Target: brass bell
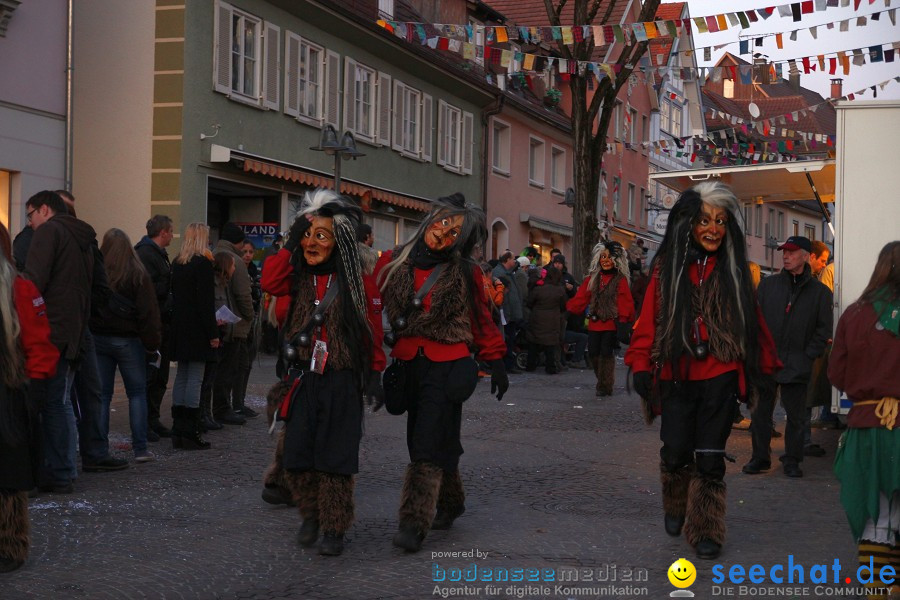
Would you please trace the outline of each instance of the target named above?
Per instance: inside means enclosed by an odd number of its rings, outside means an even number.
[[[283,350],[283,354],[284,358],[291,362],[297,359],[298,354],[296,349],[289,343],[285,343]]]
[[[396,337],[393,332],[388,332],[384,334],[383,341],[387,346],[392,347],[396,344]]]
[[[392,324],[392,328],[397,331],[401,331],[405,329],[408,325],[407,319],[402,316],[396,319]]]
[[[324,315],[321,313],[317,313],[312,314],[311,320],[314,325],[321,325],[324,321]]]
[[[304,332],[297,335],[297,345],[301,347],[307,347],[310,345],[311,341],[309,334]]]
[[[413,308],[417,309],[417,310],[422,308],[423,304],[423,300],[421,298],[415,297],[412,300],[412,304]]]

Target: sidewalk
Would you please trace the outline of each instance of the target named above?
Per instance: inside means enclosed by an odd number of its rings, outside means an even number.
[[[826,457],[805,459],[803,479],[789,479],[777,468],[756,477],[740,474],[750,454],[749,432],[733,431],[728,450],[738,461],[728,465],[728,535],[722,556],[715,561],[698,561],[682,538],[669,538],[663,530],[658,467],[658,424],[644,426],[637,399],[624,393],[624,368],[619,360],[615,398],[595,399],[593,373],[574,369],[553,377],[540,372],[511,376],[511,388],[501,404],[489,394],[489,381],[484,379],[464,408],[462,475],[467,492],[467,511],[449,531],[431,532],[419,554],[406,555],[391,545],[406,458],[404,417],[367,413],[356,495],[356,519],[342,557],[326,558],[298,547],[294,538],[301,522],[295,509],[269,506],[260,500],[261,478],[274,446],[263,417],[207,435],[212,451],[173,451],[168,440],[150,445],[158,460],[116,473],[81,473],[73,495],[43,495],[31,501],[32,548],[29,560],[16,574],[0,576],[0,598],[110,598],[262,598],[415,599],[454,596],[508,598],[664,598],[673,590],[666,573],[672,562],[683,555],[699,570],[691,589],[699,599],[714,596],[713,564],[722,564],[726,575],[732,566],[787,564],[789,555],[809,573],[811,565],[841,563],[841,577],[855,575],[855,547],[839,501],[839,487],[830,469],[840,432],[813,430],[813,440],[827,449]],[[247,404],[260,411],[274,370],[272,359],[265,356],[252,375]],[[111,424],[121,444],[128,444],[127,404],[122,393],[117,393]],[[519,582],[487,582],[485,578],[530,568]],[[559,582],[563,567],[576,568],[577,582]],[[773,440],[775,465],[784,439]],[[807,578],[810,598],[819,596]],[[163,421],[169,424],[167,396]],[[458,576],[478,581],[447,581]]]

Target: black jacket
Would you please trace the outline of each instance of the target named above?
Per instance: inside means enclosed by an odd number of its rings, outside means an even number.
[[[219,338],[220,334],[215,317],[214,298],[215,288],[213,262],[205,257],[196,255],[186,264],[174,263],[172,271],[172,286],[174,301],[174,309],[172,321],[173,359],[180,361],[211,361],[216,359],[216,351],[210,347],[210,340]]]
[[[144,236],[135,246],[135,250],[147,271],[153,284],[156,299],[161,313],[163,313],[171,287],[171,265],[166,250],[155,243],[148,236]]]
[[[757,291],[761,310],[774,339],[778,356],[785,367],[774,376],[777,383],[804,383],[809,381],[814,360],[824,353],[827,341],[831,338],[833,319],[831,290],[811,276],[808,264],[801,275],[795,276],[784,270],[761,281]]]

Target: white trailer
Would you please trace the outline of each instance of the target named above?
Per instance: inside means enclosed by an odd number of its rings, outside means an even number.
[[[900,239],[900,162],[896,146],[900,137],[900,100],[843,102],[837,102],[836,154],[834,159],[698,169],[653,173],[650,179],[680,191],[706,179],[717,178],[731,187],[739,199],[745,202],[779,202],[803,200],[818,200],[825,219],[830,221],[825,211],[824,202],[834,202],[835,266],[834,307],[835,325],[843,310],[857,299],[868,282],[880,249],[888,242]],[[847,412],[849,404],[834,391],[832,409]]]

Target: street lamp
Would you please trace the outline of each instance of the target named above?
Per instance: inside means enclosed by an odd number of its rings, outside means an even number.
[[[341,159],[346,160],[355,159],[366,155],[357,150],[354,138],[352,132],[348,131],[344,132],[339,143],[337,136],[337,132],[332,125],[327,124],[322,127],[319,145],[310,147],[311,150],[322,151],[330,156],[334,156],[334,170],[335,192],[340,194],[341,177],[340,164]]]

